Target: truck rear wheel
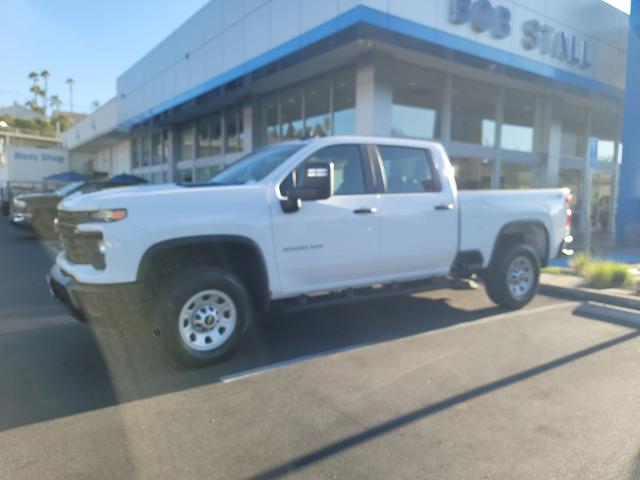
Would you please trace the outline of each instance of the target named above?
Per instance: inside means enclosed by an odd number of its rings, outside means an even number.
[[[504,250],[504,254],[494,260],[485,279],[485,285],[488,296],[498,305],[512,309],[522,308],[531,301],[536,292],[539,283],[540,267],[538,258],[534,250],[529,245],[518,244],[514,245],[507,245]]]
[[[233,274],[212,267],[195,267],[183,270],[173,280],[164,294],[168,304],[158,313],[161,317],[161,339],[166,350],[179,362],[189,366],[206,366],[220,361],[234,349],[252,319],[252,307],[250,297],[244,286]]]

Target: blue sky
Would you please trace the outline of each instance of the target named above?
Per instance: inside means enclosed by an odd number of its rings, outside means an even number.
[[[0,0],[0,72],[0,106],[11,104],[15,100],[22,104],[30,98],[28,73],[33,70],[39,71],[46,69],[50,71],[49,94],[58,94],[64,102],[63,109],[68,109],[69,92],[65,80],[69,77],[75,78],[74,97],[74,111],[88,111],[94,99],[104,103],[114,96],[116,78],[205,4],[205,0]]]
[[[0,78],[0,106],[11,104],[15,100],[22,103],[30,99],[28,73],[33,70],[40,71],[47,68],[51,73],[49,92],[60,96],[64,103],[62,109],[68,109],[69,92],[65,80],[69,77],[75,78],[74,97],[74,111],[89,111],[93,101],[105,102],[115,95],[116,78],[205,4],[208,0],[0,0],[0,62],[2,74]],[[604,0],[628,12],[630,0]]]

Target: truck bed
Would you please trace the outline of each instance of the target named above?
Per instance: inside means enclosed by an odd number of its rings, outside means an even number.
[[[565,233],[565,209],[564,198],[570,192],[566,189],[534,189],[530,190],[493,190],[463,191],[459,192],[460,226],[459,248],[460,252],[478,251],[482,254],[483,266],[487,266],[491,258],[495,240],[503,228],[507,225],[514,222],[534,222],[543,225],[547,231],[548,239],[549,256],[553,257],[560,245]]]

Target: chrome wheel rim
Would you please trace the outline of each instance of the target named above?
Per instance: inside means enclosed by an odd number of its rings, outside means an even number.
[[[517,256],[511,263],[508,270],[508,284],[512,297],[517,300],[520,300],[526,297],[530,292],[534,283],[534,268],[530,258],[523,256]]]
[[[213,350],[224,344],[231,336],[235,330],[237,323],[237,311],[233,300],[224,292],[217,290],[204,290],[193,295],[182,307],[178,321],[180,336],[183,344],[189,349],[204,352]]]

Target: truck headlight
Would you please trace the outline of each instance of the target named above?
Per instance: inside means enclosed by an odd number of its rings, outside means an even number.
[[[104,210],[99,210],[91,213],[90,217],[86,220],[89,222],[114,222],[122,220],[127,217],[127,209],[106,209]]]

